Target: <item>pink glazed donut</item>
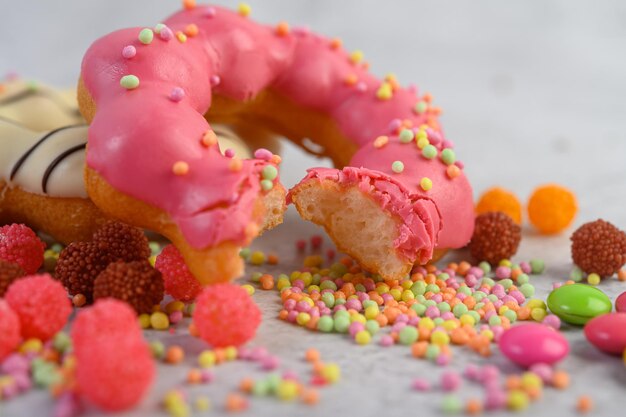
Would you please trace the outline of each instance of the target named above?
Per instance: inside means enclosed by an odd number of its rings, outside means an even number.
[[[304,145],[308,139],[318,144],[340,169],[313,168],[286,196],[304,218],[324,226],[338,248],[357,259],[363,267],[386,278],[398,278],[409,272],[414,264],[427,262],[447,249],[462,247],[470,240],[474,223],[472,190],[449,141],[445,140],[436,117],[439,113],[428,94],[418,95],[417,88],[401,88],[392,75],[381,81],[370,74],[360,52],[346,53],[340,42],[281,23],[274,27],[257,24],[248,18],[249,8],[241,7],[238,13],[217,7],[201,6],[186,0],[184,9],[153,28],[120,29],[94,42],[84,57],[78,93],[81,112],[90,123],[85,174],[88,195],[101,210],[126,222],[162,233],[178,247],[194,275],[203,283],[226,281],[241,274],[242,266],[237,251],[262,231],[281,223],[285,205],[285,191],[276,172],[280,157],[260,149],[251,160],[232,159],[220,153],[209,123],[243,121]]]

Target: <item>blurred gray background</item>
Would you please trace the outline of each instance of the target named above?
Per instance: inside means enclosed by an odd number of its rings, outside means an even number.
[[[394,72],[402,84],[416,83],[422,91],[430,91],[444,112],[441,120],[448,138],[454,141],[477,195],[486,188],[499,184],[513,190],[524,202],[535,186],[552,181],[571,187],[579,196],[580,212],[575,225],[602,217],[626,229],[626,1],[463,1],[251,0],[252,18],[270,25],[283,20],[332,36],[342,37],[346,49],[362,49],[376,75]],[[152,26],[179,8],[179,1],[131,0],[83,1],[0,0],[0,75],[11,71],[59,86],[72,86],[78,77],[82,54],[93,40],[109,31],[128,26]],[[313,413],[322,416],[341,413],[349,415],[405,415],[408,409],[436,415],[441,394],[407,394],[411,377],[422,376],[434,381],[441,369],[423,361],[411,360],[406,349],[381,350],[378,346],[357,347],[345,337],[304,332],[273,319],[278,310],[275,293],[257,291],[255,297],[266,317],[254,343],[266,346],[294,370],[307,370],[300,358],[305,348],[316,345],[327,359],[341,363],[345,377],[340,386],[323,392],[324,401]],[[573,374],[573,386],[567,393],[547,392],[544,400],[521,415],[545,416],[572,415],[577,394],[591,394],[597,404],[593,415],[623,415],[626,372],[620,359],[603,356],[585,342],[580,330],[565,329],[574,353],[561,366]],[[547,238],[526,232],[517,259],[544,258],[550,266],[546,276],[535,280],[539,297],[545,297],[553,282],[565,279],[571,268],[568,237],[573,228],[559,236]],[[262,272],[284,273],[302,262],[293,253],[293,240],[320,230],[297,220],[291,212],[285,224],[255,242],[256,247],[281,253],[281,265]],[[128,416],[153,415],[161,394],[183,379],[187,368],[159,366],[160,379],[149,400]],[[307,166],[325,164],[286,143],[281,175],[288,186],[302,177]],[[219,382],[210,388],[217,408],[221,397],[251,371],[242,363],[218,371]],[[47,394],[39,393],[8,404],[6,416],[34,415],[50,406]],[[257,399],[248,415],[311,415],[308,409]],[[469,353],[455,355],[454,369],[481,359]],[[601,287],[613,298],[625,288],[614,279]],[[490,360],[511,372],[512,366],[498,354]],[[163,338],[168,344],[168,335],[146,332],[148,338]],[[236,7],[237,1],[220,1],[216,3]]]

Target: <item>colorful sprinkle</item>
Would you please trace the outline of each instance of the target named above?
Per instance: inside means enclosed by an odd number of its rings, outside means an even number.
[[[446,169],[446,173],[449,178],[453,179],[458,177],[461,173],[461,171],[458,166],[454,165],[449,165]]]
[[[455,163],[456,157],[455,153],[452,149],[448,148],[446,148],[442,150],[441,155],[441,160],[447,165],[451,165]]]
[[[430,144],[425,146],[422,150],[422,155],[427,159],[432,159],[436,157],[438,152],[436,147]]]
[[[128,90],[131,90],[136,88],[139,86],[140,82],[138,77],[134,75],[125,75],[127,76],[123,76],[120,80],[120,85],[124,88]]]
[[[398,160],[393,162],[391,168],[394,173],[402,173],[404,170],[404,166],[403,162]]]
[[[187,35],[186,35],[181,31],[177,31],[175,35],[176,35],[177,40],[181,43],[185,43],[187,40]]]
[[[376,93],[376,97],[381,100],[388,100],[392,98],[393,96],[393,92],[392,88],[390,84],[386,82],[382,82]]]
[[[193,24],[190,24],[185,27],[184,32],[188,37],[195,37],[199,33],[199,29],[197,25]]]
[[[379,136],[374,140],[373,145],[375,148],[379,149],[383,147],[387,144],[389,140],[388,136]]]
[[[171,101],[175,102],[179,102],[185,97],[185,93],[183,89],[180,87],[174,87],[170,93],[169,98]]]
[[[262,173],[262,175],[263,179],[264,179],[272,181],[277,178],[278,174],[278,171],[276,167],[272,165],[267,165],[263,168]]]
[[[186,175],[189,171],[189,166],[187,162],[182,161],[178,161],[172,165],[172,171],[175,175],[180,176]]]
[[[248,17],[251,13],[251,6],[246,3],[240,3],[237,10],[240,15],[244,17]]]
[[[218,141],[217,136],[213,130],[208,130],[203,136],[201,140],[201,144],[206,147],[209,147],[215,145]]]
[[[160,29],[159,36],[162,40],[166,41],[169,41],[173,39],[174,38],[174,34],[172,30],[166,26],[166,27]]]
[[[156,34],[160,34],[162,30],[166,28],[167,27],[166,25],[162,23],[157,23],[159,24],[156,24],[153,30]]]
[[[139,41],[143,44],[146,45],[150,44],[153,41],[154,33],[152,30],[153,29],[145,28],[140,31],[140,32],[138,36]]]
[[[364,56],[363,52],[360,50],[355,50],[350,54],[349,59],[351,63],[356,65],[362,61]]]
[[[272,190],[274,185],[272,181],[267,179],[264,179],[260,181],[261,188],[265,191],[269,191]]]
[[[399,141],[402,143],[409,143],[413,140],[415,136],[412,130],[408,129],[404,129],[400,132],[399,137]]]
[[[420,114],[424,113],[427,109],[427,103],[424,101],[420,101],[418,102],[417,102],[414,108],[415,113]]]
[[[136,54],[136,48],[132,45],[128,45],[124,47],[122,51],[122,56],[127,59],[133,58]]]
[[[283,37],[281,36],[286,36],[289,32],[290,29],[288,23],[283,21],[284,22],[281,22],[277,25],[275,30],[277,35]]]

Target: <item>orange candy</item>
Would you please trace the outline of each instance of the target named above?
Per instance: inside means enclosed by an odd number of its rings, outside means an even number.
[[[261,288],[265,290],[270,290],[274,288],[274,277],[268,274],[265,274],[260,277],[260,280]]]
[[[503,188],[497,187],[493,187],[482,194],[476,206],[476,213],[480,214],[488,212],[502,212],[510,216],[515,223],[521,224],[522,218],[522,206],[518,198],[511,192]]]
[[[579,412],[582,413],[586,413],[590,411],[593,407],[593,403],[592,399],[588,396],[587,395],[583,395],[578,398],[576,407]]]
[[[549,184],[537,188],[530,197],[528,205],[528,211],[530,222],[543,234],[555,234],[560,232],[569,226],[576,215],[578,209],[575,195],[569,190],[561,186],[554,184]]]

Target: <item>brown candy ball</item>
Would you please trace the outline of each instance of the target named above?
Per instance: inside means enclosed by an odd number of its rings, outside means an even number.
[[[601,276],[610,276],[617,272],[626,262],[626,234],[612,224],[601,219],[592,222],[586,223],[576,230],[571,237],[571,250],[573,262],[584,271],[588,273],[596,273]]]
[[[479,261],[486,261],[493,265],[498,264],[501,260],[511,258],[517,251],[521,238],[521,228],[507,215],[501,212],[487,212],[477,216],[475,222],[475,229],[471,240],[469,244],[471,255]]]
[[[135,309],[137,313],[150,313],[154,305],[160,303],[164,294],[164,283],[160,272],[154,269],[147,260],[130,262],[118,261],[112,263],[103,271],[97,277],[94,284],[94,299],[105,298],[115,298],[126,302]]]

